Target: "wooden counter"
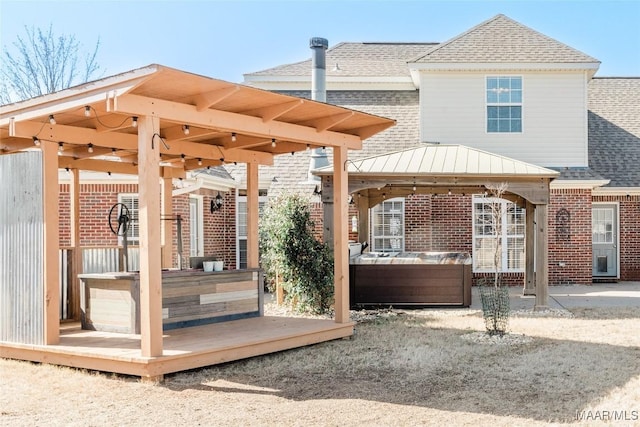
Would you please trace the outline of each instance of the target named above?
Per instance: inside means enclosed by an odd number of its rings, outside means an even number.
[[[162,295],[163,329],[167,330],[252,317],[263,316],[263,278],[262,271],[258,269],[248,270],[228,270],[217,272],[204,272],[200,270],[171,270],[162,272]],[[140,334],[139,273],[112,272],[96,274],[82,274],[78,276],[81,281],[81,320],[83,329]]]

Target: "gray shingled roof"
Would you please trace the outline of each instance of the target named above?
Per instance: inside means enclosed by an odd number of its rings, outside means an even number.
[[[588,84],[588,106],[589,164],[592,169],[607,179],[611,180],[609,187],[640,187],[640,78],[595,78]]]
[[[443,43],[421,56],[415,58],[409,62],[422,63],[494,63],[498,62],[519,63],[599,63],[598,60],[551,38],[519,23],[501,14],[500,14]]]
[[[433,48],[438,43],[386,43],[364,42],[342,42],[326,51],[326,73],[327,77],[337,76],[342,77],[365,76],[386,77],[410,76],[407,61]],[[245,76],[306,76],[311,77],[312,66],[310,59],[292,64],[286,64],[260,71],[245,74]],[[337,63],[339,71],[335,69]]]

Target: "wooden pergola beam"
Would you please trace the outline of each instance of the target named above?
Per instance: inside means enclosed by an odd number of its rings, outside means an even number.
[[[197,126],[210,127],[229,132],[233,131],[258,137],[268,135],[274,138],[304,144],[302,149],[306,148],[307,143],[333,147],[343,146],[349,149],[362,149],[362,142],[359,136],[330,131],[318,132],[314,128],[278,121],[273,121],[266,123],[260,118],[226,111],[209,109],[198,112],[195,106],[177,102],[161,100],[137,95],[125,94],[116,98],[115,106],[116,110],[123,113],[152,115],[162,118],[170,118],[174,121],[192,123]]]
[[[137,151],[137,135],[117,132],[105,133],[98,132],[94,129],[57,124],[53,125],[29,121],[27,122],[16,122],[13,136],[25,139],[26,146],[33,145],[33,136],[37,136],[42,140],[48,140],[56,142],[61,141],[67,144],[87,145],[90,141],[95,147],[105,147],[133,151]],[[235,147],[227,149],[217,145],[184,141],[166,145],[156,136],[153,144],[160,144],[160,153],[178,156],[182,154],[197,158],[216,159],[224,158],[227,162],[234,162],[257,163],[267,165],[273,165],[273,157],[270,153],[245,150]]]

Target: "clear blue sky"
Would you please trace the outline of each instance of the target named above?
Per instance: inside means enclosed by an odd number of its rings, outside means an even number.
[[[98,59],[105,76],[156,63],[199,74],[241,83],[243,74],[310,58],[309,37],[327,37],[330,47],[342,41],[429,41],[442,42],[499,13],[503,14],[602,61],[598,76],[640,76],[640,1],[541,1],[417,1],[357,1],[353,0],[331,1],[311,0],[287,1],[195,1],[22,1],[0,0],[0,44],[2,48],[11,47],[17,36],[25,34],[25,25],[46,28],[52,23],[55,34],[73,34],[89,51],[100,37],[101,44]]]

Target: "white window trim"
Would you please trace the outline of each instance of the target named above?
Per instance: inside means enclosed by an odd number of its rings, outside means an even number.
[[[240,210],[239,206],[241,202],[247,203],[247,196],[241,196],[239,191],[246,191],[246,187],[242,189],[236,189],[236,212],[235,216],[236,226],[236,265],[239,270],[241,264],[240,249],[240,240],[247,240],[247,235],[240,235]],[[258,192],[264,195],[259,195],[258,200],[259,205],[262,204],[266,205],[268,201],[268,194],[266,194],[266,191],[261,190]],[[259,208],[259,216],[261,210]]]
[[[525,228],[525,232],[522,234],[507,235],[508,225],[507,216],[508,210],[507,208],[509,204],[515,204],[509,200],[493,197],[486,197],[482,195],[473,195],[472,200],[472,250],[475,250],[475,245],[476,239],[484,238],[476,235],[476,203],[502,203],[502,211],[501,228],[502,232],[501,241],[501,267],[498,272],[503,273],[520,273],[525,271],[526,260],[522,268],[508,268],[508,238],[523,238],[523,245],[526,245],[526,211],[523,210]],[[486,268],[482,269],[476,267],[476,258],[474,255],[473,260],[473,273],[493,273],[496,271],[492,268]]]
[[[484,77],[484,130],[485,134],[493,136],[498,135],[523,135],[525,132],[524,107],[525,101],[525,78],[521,75],[506,75],[486,74]],[[486,99],[487,95],[487,79],[495,77],[499,78],[503,77],[508,78],[512,78],[516,77],[520,78],[522,87],[521,102],[517,104],[498,104],[488,103]],[[521,132],[488,132],[488,121],[487,106],[501,105],[504,106],[521,106]]]
[[[204,256],[204,223],[203,216],[204,212],[203,205],[204,199],[202,195],[195,195],[191,194],[189,197],[189,204],[191,207],[191,201],[195,199],[196,204],[197,216],[197,234],[196,238],[197,242],[196,254],[191,256]],[[189,222],[190,222],[189,233],[190,243],[193,230],[193,225],[191,215],[191,211],[190,209]],[[193,248],[190,247],[190,253],[192,253]]]

